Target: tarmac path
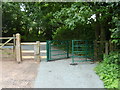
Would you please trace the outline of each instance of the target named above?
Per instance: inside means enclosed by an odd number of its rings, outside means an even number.
[[[46,63],[46,58],[43,58],[42,60],[41,58],[41,62],[39,67],[37,76],[34,84],[34,88],[104,88],[103,82],[99,79],[99,76],[97,76],[94,70],[95,66],[97,65],[96,63],[92,64],[90,63],[92,62],[82,62],[77,64],[79,65],[70,65],[71,63],[72,58],[71,60],[71,58],[58,60],[47,62]],[[46,46],[45,44],[47,43],[41,43],[41,56],[46,56]]]

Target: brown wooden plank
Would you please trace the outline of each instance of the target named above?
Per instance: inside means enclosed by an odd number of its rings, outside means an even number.
[[[14,40],[14,37],[0,37],[0,39],[8,39],[13,38]]]
[[[34,56],[22,56],[23,59],[32,58],[34,58]]]
[[[37,43],[33,42],[29,43],[30,42],[24,42],[20,44],[23,45],[35,45]]]
[[[47,58],[47,56],[40,56],[40,58]]]
[[[22,56],[23,59],[26,59],[29,58],[27,59],[32,58],[33,60],[34,56]],[[47,58],[47,56],[40,56],[40,58]]]

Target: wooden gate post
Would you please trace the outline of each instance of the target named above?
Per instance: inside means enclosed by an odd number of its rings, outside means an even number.
[[[16,45],[16,37],[14,33],[13,35],[14,39],[13,40],[13,50],[14,58],[16,59],[15,51]]]
[[[14,39],[13,40],[13,47],[15,51],[16,40],[16,37],[14,33],[13,35]]]
[[[34,59],[39,62],[40,62],[40,41],[36,41],[36,45],[34,45]]]
[[[21,42],[20,38],[20,34],[18,32],[16,35],[16,58],[18,63],[20,63],[22,60],[21,48],[21,44],[20,40]]]

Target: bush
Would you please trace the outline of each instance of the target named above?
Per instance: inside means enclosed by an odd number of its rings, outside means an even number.
[[[119,56],[120,53],[118,52],[112,52],[108,55],[105,55],[104,58],[104,63],[109,64],[118,64],[116,65],[120,64],[120,54]]]
[[[101,80],[103,80],[105,88],[118,88],[118,83],[120,78],[119,73],[120,69],[118,65],[119,63],[120,65],[120,57],[118,56],[120,56],[118,52],[111,52],[113,53],[108,54],[110,55],[104,56],[104,61],[99,64],[95,69],[96,73],[99,75]]]

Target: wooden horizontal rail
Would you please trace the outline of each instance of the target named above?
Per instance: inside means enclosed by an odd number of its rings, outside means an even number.
[[[22,51],[22,53],[34,53],[34,51],[30,50],[26,50],[28,51]]]
[[[34,51],[30,50],[23,50],[22,53],[34,53]],[[45,53],[48,51],[45,50],[43,50],[39,52]]]
[[[31,43],[23,42],[25,43],[21,43],[21,45],[35,45],[36,43],[35,42]]]
[[[8,43],[5,45],[13,45],[13,43]],[[3,43],[0,43],[1,46]]]
[[[41,42],[40,45],[46,45],[46,42]]]
[[[96,41],[94,42],[101,43],[105,43],[109,41]]]
[[[35,45],[37,43],[35,42],[22,42],[21,45]],[[42,43],[39,44],[41,45],[46,45],[46,43],[44,42]]]
[[[22,56],[23,59],[29,58],[33,59],[35,57],[33,56]]]
[[[40,58],[47,58],[47,56],[40,56]]]
[[[46,50],[41,50],[40,52],[44,53],[48,52]]]
[[[22,56],[23,59],[31,59],[29,58],[33,59],[35,57],[33,56]],[[46,58],[46,56],[40,56],[40,58]]]
[[[10,38],[14,39],[16,37],[0,37],[0,39],[10,39]]]

